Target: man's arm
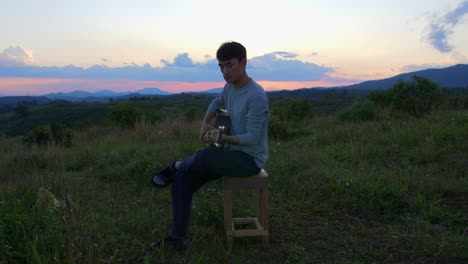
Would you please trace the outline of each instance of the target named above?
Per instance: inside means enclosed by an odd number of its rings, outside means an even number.
[[[246,116],[247,122],[246,133],[236,135],[237,139],[239,145],[245,145],[245,146],[258,144],[258,141],[262,134],[262,130],[269,128],[264,127],[265,123],[268,118],[268,113],[269,109],[268,100],[266,95],[260,96],[255,96],[255,99],[250,103],[248,107],[248,111]]]
[[[208,108],[203,119],[200,130],[200,139],[202,144],[209,143],[203,138],[206,133],[210,128],[210,123],[215,117],[215,112],[219,105],[219,104],[224,103],[224,88],[223,91],[217,96],[213,99]]]
[[[224,142],[231,144],[235,144],[236,145],[240,144],[240,140],[238,136],[231,135],[227,135],[223,134],[221,137],[221,141]]]

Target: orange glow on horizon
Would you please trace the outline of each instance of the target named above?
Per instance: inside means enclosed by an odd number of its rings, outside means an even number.
[[[258,81],[259,84],[263,86],[265,90],[273,91],[276,90],[292,90],[304,88],[325,87],[332,87],[348,85],[353,84],[350,82],[331,82],[325,81],[319,80],[321,81]]]
[[[220,88],[224,86],[224,82],[188,82],[166,81],[137,80],[121,79],[82,79],[60,78],[20,78],[0,77],[0,96],[11,95],[38,95],[50,93],[67,92],[78,90],[91,92],[101,90],[112,90],[116,92],[121,92],[134,91],[145,88],[158,88],[168,92],[175,93],[193,91],[201,91],[216,88]],[[257,82],[263,86],[265,90],[291,90],[303,88],[322,87],[330,87],[347,85],[352,84],[344,82],[340,83],[323,81],[267,81],[263,80]]]

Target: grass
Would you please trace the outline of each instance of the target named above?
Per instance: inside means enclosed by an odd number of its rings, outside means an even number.
[[[27,148],[18,137],[0,140],[0,263],[32,262],[37,263],[86,263],[90,262],[139,263],[332,263],[350,262],[361,263],[384,262],[444,263],[468,261],[466,231],[467,221],[468,115],[466,111],[438,112],[420,119],[384,116],[373,121],[359,122],[341,122],[331,115],[304,122],[300,134],[287,140],[270,139],[270,158],[265,169],[270,173],[270,248],[263,249],[256,239],[236,239],[233,248],[225,248],[223,232],[222,181],[210,182],[195,195],[190,228],[191,244],[187,251],[182,253],[167,251],[155,252],[147,251],[147,244],[166,235],[171,225],[171,202],[169,189],[154,189],[148,181],[155,171],[177,158],[190,155],[200,147],[197,141],[199,122],[165,121],[156,125],[138,124],[135,129],[122,131],[114,128],[92,128],[75,133],[72,148],[53,146]],[[254,213],[254,195],[250,192],[238,192],[234,199],[234,214],[246,216]],[[35,206],[37,191],[42,187],[48,188],[63,204],[62,208],[54,209]]]

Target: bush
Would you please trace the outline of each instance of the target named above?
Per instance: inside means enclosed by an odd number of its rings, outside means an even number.
[[[127,103],[123,103],[115,106],[112,109],[110,116],[111,121],[122,129],[134,128],[137,121],[147,121],[153,124],[160,119],[157,113],[148,109],[141,109]]]
[[[43,145],[47,144],[52,141],[51,140],[51,135],[50,126],[48,125],[41,125],[43,126],[38,126],[34,128],[30,131],[27,134],[24,139],[24,142],[30,145],[35,145],[33,144],[39,145]]]
[[[118,125],[121,129],[132,128],[134,127],[135,123],[139,117],[139,114],[137,110],[133,105],[127,104],[119,104],[112,108],[112,110],[110,116],[111,121]]]
[[[50,125],[50,129],[53,142],[54,143],[58,145],[69,146],[71,146],[72,134],[72,133],[71,129],[70,129],[64,125],[59,123],[54,123]]]
[[[375,105],[382,107],[382,108],[390,105],[390,101],[388,96],[387,96],[385,91],[381,90],[376,90],[378,91],[373,91],[368,94],[367,99],[368,99],[374,103],[375,103]]]
[[[274,107],[271,111],[271,116],[277,118],[281,121],[299,121],[303,120],[307,118],[313,118],[314,116],[311,105],[309,100],[305,99],[295,99],[287,101],[287,106],[280,106]]]
[[[54,123],[49,125],[44,125],[33,128],[32,130],[28,132],[23,141],[29,145],[42,145],[53,144],[67,146],[71,146],[72,138],[72,131],[64,125],[58,123]]]
[[[416,117],[420,117],[425,114],[430,112],[442,102],[442,92],[438,85],[428,79],[422,77],[414,76],[412,82],[405,82],[399,79],[398,83],[388,90],[387,95],[392,107],[392,111],[399,111],[408,113]]]
[[[291,120],[303,120],[306,118],[313,118],[313,113],[311,105],[309,100],[305,99],[297,99],[292,101],[290,104],[289,111],[289,116]]]
[[[284,121],[283,121],[277,116],[273,116],[273,115],[269,118],[268,129],[268,134],[270,137],[279,139],[283,139],[287,138],[291,136],[291,132],[288,129],[288,124]]]
[[[0,141],[2,141],[2,140],[7,138],[6,134],[4,132],[0,131]]]
[[[361,121],[372,120],[376,118],[376,109],[375,104],[371,101],[367,99],[358,99],[349,107],[338,112],[337,116],[339,120],[344,121],[355,121],[359,120]]]

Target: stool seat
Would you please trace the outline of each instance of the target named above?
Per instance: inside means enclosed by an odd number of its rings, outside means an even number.
[[[264,246],[267,246],[269,242],[268,215],[268,175],[266,171],[262,169],[259,175],[247,177],[224,177],[224,227],[226,235],[226,242],[228,247],[232,245],[233,237],[247,237],[245,236],[261,237]],[[232,213],[232,191],[237,190],[242,190],[245,189],[257,189],[257,217],[233,218]],[[240,224],[251,224],[255,225],[256,229],[248,229],[240,230],[235,227]]]

